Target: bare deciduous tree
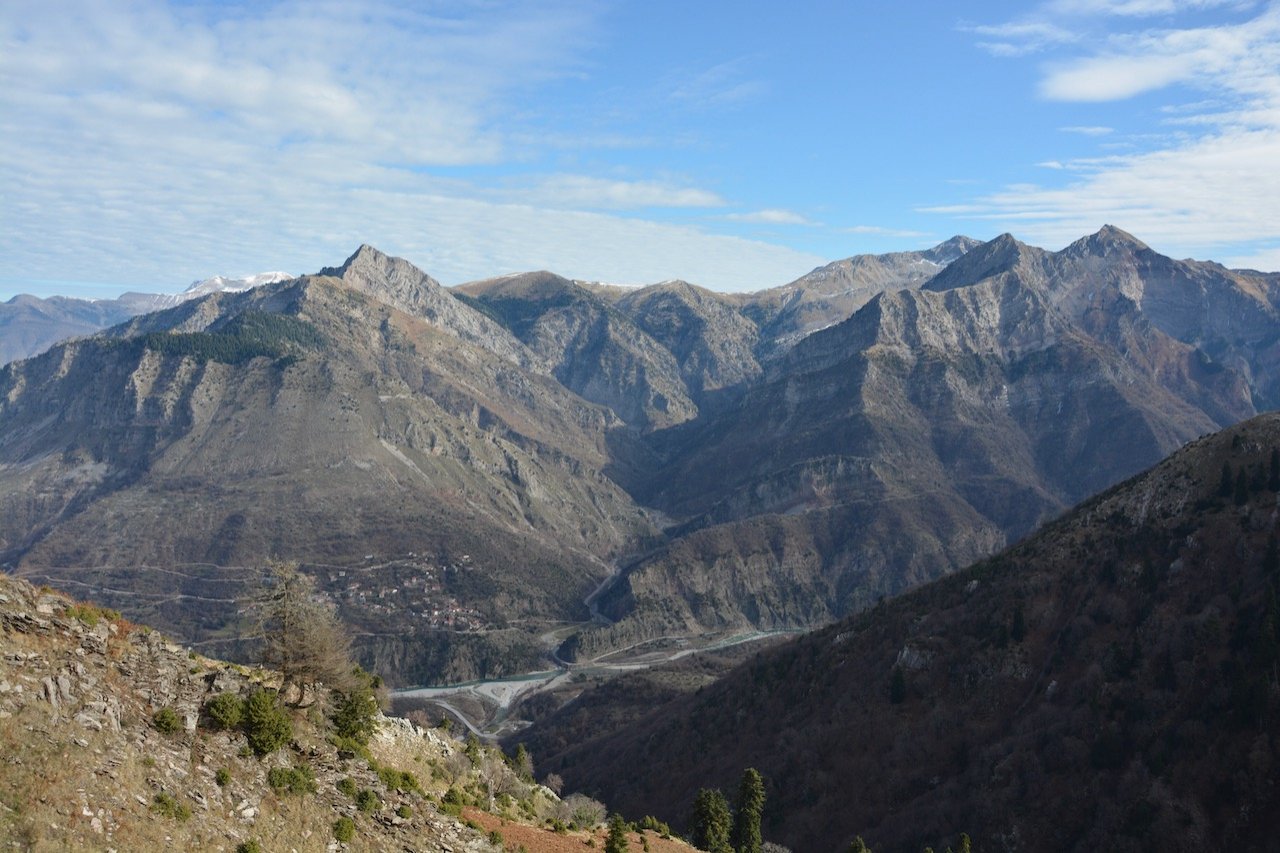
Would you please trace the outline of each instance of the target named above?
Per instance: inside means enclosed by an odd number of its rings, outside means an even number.
[[[262,658],[263,663],[279,670],[282,676],[280,695],[283,700],[297,706],[315,702],[314,689],[321,683],[333,689],[349,690],[356,686],[353,673],[354,669],[348,637],[332,605],[318,596],[311,578],[301,573],[296,562],[269,560],[250,599],[264,643]]]

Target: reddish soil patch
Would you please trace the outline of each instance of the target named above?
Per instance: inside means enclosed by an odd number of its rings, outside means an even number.
[[[481,826],[487,832],[496,830],[502,835],[505,847],[511,852],[523,846],[529,853],[584,853],[603,850],[607,831],[602,828],[594,832],[572,831],[557,833],[547,829],[504,819],[474,808],[465,808],[462,816]],[[677,839],[663,839],[654,832],[636,833],[628,833],[629,850],[633,853],[643,853],[645,838],[652,853],[689,853],[695,849]]]

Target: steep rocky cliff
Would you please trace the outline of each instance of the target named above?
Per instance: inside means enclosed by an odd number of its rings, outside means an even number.
[[[699,418],[660,437],[668,461],[632,493],[680,521],[670,543],[636,561],[599,601],[601,609],[622,623],[581,638],[580,647],[591,649],[702,627],[790,627],[844,614],[971,561],[1025,534],[1067,507],[1203,434],[1251,416],[1270,399],[1278,322],[1273,282],[1267,277],[1161,257],[1119,229],[1108,227],[1056,254],[1028,246],[1006,235],[971,250],[921,286],[879,293],[845,322],[812,334],[778,357],[730,410]]]
[[[461,303],[435,310],[438,322],[393,307],[455,298],[427,281],[420,300],[406,284],[387,302],[332,276],[316,276],[208,298],[132,321],[106,337],[76,341],[0,370],[0,561],[12,571],[74,588],[113,590],[132,613],[198,641],[238,634],[231,581],[272,553],[352,573],[332,582],[354,619],[400,639],[420,635],[423,660],[432,659],[447,627],[500,628],[516,617],[586,618],[582,600],[608,571],[606,558],[653,533],[642,511],[601,471],[615,459],[617,417],[569,392],[552,378],[519,365],[529,352],[504,329]],[[396,594],[359,583],[362,573],[396,560],[410,564]],[[493,331],[494,349],[467,340]],[[413,278],[396,265],[389,287]],[[173,596],[173,577],[190,587]],[[494,659],[490,673],[510,671]]]

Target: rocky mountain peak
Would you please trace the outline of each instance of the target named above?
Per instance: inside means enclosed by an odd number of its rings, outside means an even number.
[[[942,291],[971,285],[998,274],[1011,271],[1030,256],[1041,251],[1019,241],[1007,232],[988,242],[977,245],[955,260],[923,286],[925,290]]]
[[[431,293],[440,291],[441,284],[405,259],[390,256],[367,244],[362,244],[340,267],[321,269],[320,275],[337,277],[350,286],[395,305],[417,313]]]
[[[968,252],[981,245],[982,241],[962,235],[957,235],[931,248],[920,253],[922,258],[931,262],[944,266],[950,264]]]
[[[1064,249],[1062,253],[1072,256],[1098,256],[1107,257],[1122,253],[1130,254],[1149,248],[1146,244],[1124,230],[1108,224],[1103,226],[1099,231],[1076,241]]]

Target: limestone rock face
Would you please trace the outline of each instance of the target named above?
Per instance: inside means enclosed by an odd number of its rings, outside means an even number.
[[[579,284],[544,271],[470,283],[457,290],[502,320],[513,333],[536,354],[544,368],[564,386],[588,400],[607,407],[628,425],[644,431],[671,426],[694,417],[697,411],[675,357],[623,313]]]
[[[6,365],[0,376],[0,565],[54,584],[114,590],[130,613],[197,640],[219,630],[238,635],[234,600],[253,567],[274,553],[336,568],[330,584],[352,623],[369,626],[368,637],[419,638],[410,663],[452,643],[447,628],[504,628],[506,620],[532,615],[586,618],[582,600],[608,572],[606,559],[655,532],[642,511],[603,471],[629,439],[613,412],[584,400],[541,371],[520,366],[533,357],[504,329],[398,262],[365,265],[366,251],[343,274],[363,276],[358,287],[333,276],[304,277],[237,294],[217,294],[132,321],[105,336],[62,344],[38,358]],[[537,644],[502,641],[503,655],[476,654],[492,675],[537,663]],[[394,572],[416,592],[388,599],[336,572],[347,567],[371,577]],[[177,605],[151,593],[173,589],[174,577],[184,589]],[[369,294],[387,291],[414,315]],[[430,677],[410,664],[406,677]]]
[[[848,612],[929,577],[945,573],[1029,532],[1045,520],[1204,433],[1242,420],[1271,404],[1279,327],[1274,277],[1165,258],[1110,225],[1057,253],[1046,252],[1005,235],[966,252],[927,282],[878,293],[844,322],[812,333],[773,359],[731,408],[703,416],[666,436],[667,463],[632,492],[682,522],[672,543],[644,556],[600,599],[600,607],[621,622],[594,638],[605,646],[692,625],[790,627]]]
[[[539,271],[444,288],[425,272],[367,246],[320,274],[193,298],[0,369],[0,566],[52,583],[88,584],[137,616],[195,639],[238,636],[232,602],[252,566],[271,554],[296,557],[315,570],[360,635],[366,661],[405,681],[503,674],[539,667],[551,640],[533,627],[542,619],[583,623],[575,648],[598,651],[669,634],[810,627],[841,617],[990,553],[1198,436],[1280,404],[1280,277],[1165,257],[1111,225],[1055,253],[1002,236],[983,244],[957,237],[926,251],[848,258],[761,294],[715,294],[678,280],[636,289],[584,284]],[[158,596],[177,582],[183,599]]]

